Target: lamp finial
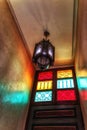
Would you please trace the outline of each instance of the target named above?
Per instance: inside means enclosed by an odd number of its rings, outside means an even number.
[[[44,32],[44,36],[46,37],[47,40],[47,38],[50,34],[46,29]]]

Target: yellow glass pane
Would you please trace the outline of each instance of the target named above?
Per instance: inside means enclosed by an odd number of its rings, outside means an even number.
[[[73,77],[72,70],[61,70],[57,71],[57,78],[64,78]]]
[[[49,81],[39,81],[37,84],[37,90],[43,90],[52,89],[52,81],[51,80]]]

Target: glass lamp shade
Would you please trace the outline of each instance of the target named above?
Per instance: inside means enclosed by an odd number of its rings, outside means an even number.
[[[35,45],[35,47],[33,57],[33,62],[38,65],[39,68],[42,69],[46,69],[50,67],[52,64],[53,66],[54,58],[54,46],[48,41],[50,40],[44,40],[43,38],[43,40]]]

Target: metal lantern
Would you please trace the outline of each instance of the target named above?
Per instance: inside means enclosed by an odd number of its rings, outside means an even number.
[[[35,47],[33,57],[33,62],[37,65],[39,65],[37,66],[41,69],[46,69],[53,65],[54,59],[54,52],[55,48],[54,47],[51,43],[47,38],[47,36],[50,34],[48,33],[50,32],[46,31],[45,30],[44,35],[46,38],[47,39],[44,39],[38,43],[34,45],[36,46]]]

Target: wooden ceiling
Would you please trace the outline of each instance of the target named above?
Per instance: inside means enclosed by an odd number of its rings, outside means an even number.
[[[43,33],[46,28],[50,33],[50,37],[49,38],[51,42],[55,47],[55,61],[54,66],[67,65],[73,65],[74,61],[75,50],[76,46],[76,28],[77,10],[77,1],[75,0],[8,0],[8,2],[10,6],[11,11],[16,21],[20,31],[22,35],[26,42],[25,43],[32,57],[35,44],[36,43],[43,39]]]

